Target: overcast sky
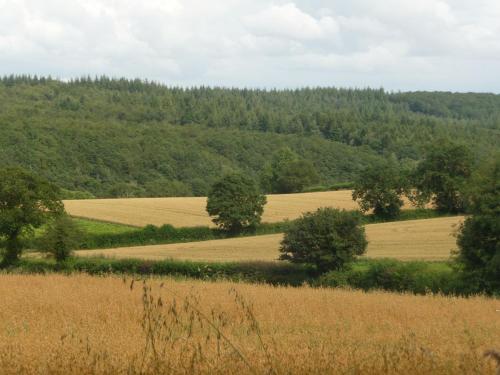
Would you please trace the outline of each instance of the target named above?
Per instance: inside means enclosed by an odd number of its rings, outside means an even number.
[[[0,74],[24,73],[55,76],[63,79],[85,75],[107,75],[116,77],[145,78],[173,85],[205,85],[278,88],[310,86],[383,87],[389,90],[428,90],[500,92],[500,0],[297,0],[293,1],[243,0],[0,0]]]

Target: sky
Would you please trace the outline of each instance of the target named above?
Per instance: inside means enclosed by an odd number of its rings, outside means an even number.
[[[500,0],[297,0],[293,1],[235,0],[0,0],[0,75],[17,74],[50,75],[62,79],[91,75],[149,79],[170,85],[278,88],[293,88],[309,86],[368,87],[397,91],[425,90],[491,92],[500,93]]]

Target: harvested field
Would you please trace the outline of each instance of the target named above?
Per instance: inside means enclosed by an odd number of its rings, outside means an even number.
[[[66,209],[71,216],[82,217],[137,226],[170,224],[177,227],[207,226],[213,224],[206,212],[206,197],[174,197],[172,198],[136,198],[114,199],[68,200],[64,202]],[[346,209],[357,209],[358,205],[352,199],[350,190],[293,194],[268,195],[268,200],[263,217],[263,222],[278,222],[288,219],[295,219],[305,212],[315,210],[320,207],[328,206]],[[412,207],[408,203],[407,208]]]
[[[464,217],[447,217],[433,219],[415,220],[366,225],[366,230],[369,243],[367,256],[373,258],[393,258],[403,260],[441,260],[449,258],[451,250],[456,248],[455,239],[453,234]],[[102,255],[120,258],[136,258],[158,260],[167,258],[210,261],[243,261],[264,260],[268,261],[277,259],[279,244],[282,238],[282,234],[235,238],[220,240],[160,245],[131,247],[99,250],[92,250],[78,251],[78,255],[87,256]]]
[[[271,235],[265,235],[249,237],[232,238],[228,239],[159,245],[139,246],[92,250],[81,250],[76,252],[77,255],[84,256],[97,256],[102,255],[107,257],[122,258],[135,258],[155,260],[161,260],[169,258],[176,259],[219,262],[264,260],[268,261],[277,260],[279,244],[282,238],[282,234],[273,234]]]
[[[68,276],[59,275],[37,276],[0,274],[0,366],[2,374],[225,374],[233,373],[308,374],[360,373],[365,374],[494,374],[494,364],[482,355],[485,350],[500,348],[500,321],[498,317],[499,301],[483,297],[461,298],[452,297],[399,295],[379,292],[368,293],[328,289],[274,287],[223,282],[211,283],[197,281],[149,280],[144,291],[142,283],[112,277]]]

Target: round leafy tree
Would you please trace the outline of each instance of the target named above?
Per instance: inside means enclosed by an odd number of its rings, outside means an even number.
[[[3,261],[8,264],[17,260],[22,251],[23,247],[21,237],[22,233],[33,233],[34,228],[41,226],[51,215],[56,215],[61,213],[65,210],[59,196],[59,190],[53,185],[48,182],[25,171],[17,168],[7,168],[0,171],[0,236],[5,237],[5,245]]]
[[[294,263],[301,263],[313,265],[321,272],[340,269],[366,251],[367,243],[364,229],[361,225],[361,215],[356,212],[352,212],[330,208],[321,208],[314,212],[305,214],[293,223],[285,233],[283,241],[281,243],[280,254],[280,260],[288,260]]]
[[[266,197],[262,194],[254,181],[246,176],[239,174],[231,174],[224,177],[213,185],[207,199],[207,211],[209,215],[214,217],[213,222],[218,225],[221,229],[235,233],[239,232],[246,228],[252,228],[259,224],[266,202]]]
[[[414,178],[416,191],[413,197],[414,203],[423,204],[431,200],[439,211],[445,212],[456,213],[463,212],[465,203],[463,193],[473,170],[473,159],[469,149],[464,145],[454,143],[447,140],[440,140],[431,146],[428,150],[424,158],[419,164],[415,172]]]
[[[500,156],[497,159],[480,171],[474,180],[468,195],[468,210],[472,215],[467,218],[461,227],[458,234],[457,243],[459,249],[457,259],[468,276],[472,276],[478,284],[479,288],[483,290],[500,292]]]
[[[406,192],[405,181],[399,168],[395,163],[387,162],[381,162],[369,166],[362,171],[355,183],[354,190],[352,194],[353,200],[358,200],[361,210],[365,212],[373,209],[374,215],[387,219],[391,219],[398,216],[404,203],[401,198],[402,194]]]

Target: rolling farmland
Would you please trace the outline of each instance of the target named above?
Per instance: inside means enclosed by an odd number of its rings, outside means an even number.
[[[373,258],[393,258],[403,260],[441,260],[449,258],[451,250],[456,248],[455,239],[452,235],[464,217],[447,217],[443,218],[372,224],[366,226],[367,238],[369,242],[367,256]],[[277,259],[279,244],[282,238],[282,234],[267,235],[197,242],[161,245],[130,247],[101,250],[88,250],[78,251],[78,255],[87,256],[101,255],[119,258],[136,258],[156,260],[170,258],[202,261],[247,261],[262,260],[271,261]]]
[[[137,226],[170,224],[177,227],[207,226],[213,225],[206,211],[206,197],[171,197],[169,198],[135,198],[113,199],[69,200],[64,202],[67,211],[71,216],[88,218]],[[295,219],[305,212],[315,210],[320,207],[328,206],[345,209],[357,209],[358,205],[352,199],[350,190],[307,193],[269,195],[262,220],[264,222],[278,222],[287,219]],[[411,208],[411,205],[407,203],[406,208]]]
[[[147,295],[162,303],[143,304],[143,285],[116,277],[103,277],[50,275],[44,276],[0,274],[0,366],[2,374],[33,374],[44,373],[143,374],[170,373],[169,368],[179,369],[173,373],[219,374],[236,373],[312,374],[339,373],[388,374],[447,374],[470,373],[494,374],[494,364],[481,356],[485,350],[500,346],[500,321],[498,317],[498,300],[482,297],[460,298],[435,295],[420,296],[301,287],[293,288],[223,282],[209,283],[198,281],[150,280],[146,285],[152,288]],[[200,313],[212,321],[228,341],[221,339]],[[166,325],[148,326],[148,316],[155,317]],[[153,342],[155,350],[163,354],[157,357],[147,343]]]

